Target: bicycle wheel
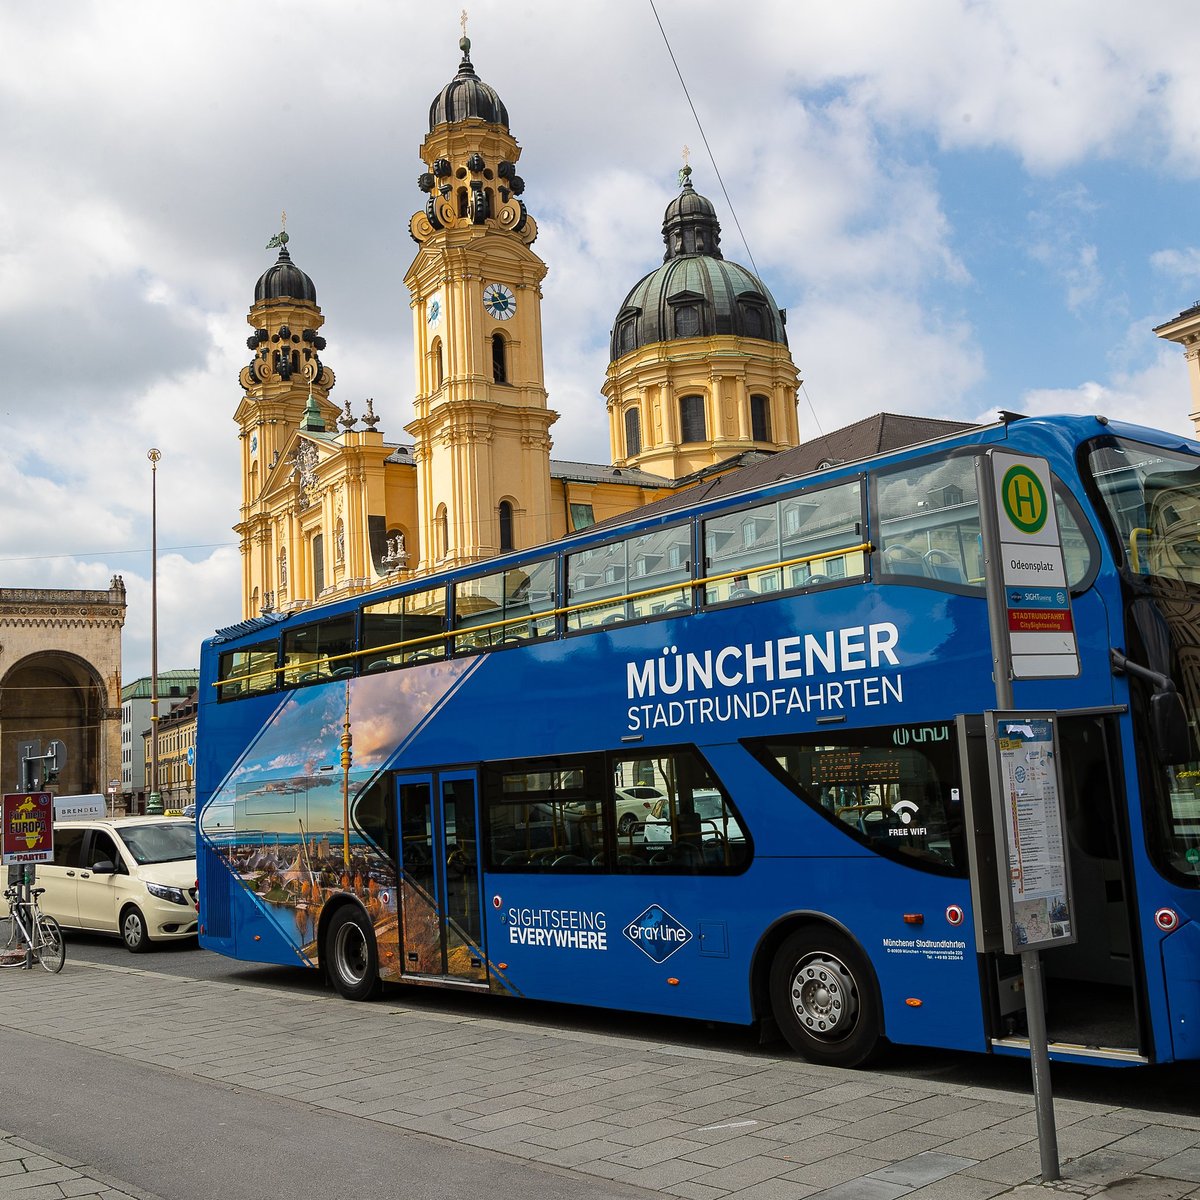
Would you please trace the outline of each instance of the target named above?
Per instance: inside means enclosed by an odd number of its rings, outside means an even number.
[[[35,954],[43,968],[53,973],[61,971],[65,961],[65,946],[61,929],[56,919],[49,915],[39,914],[38,921]]]

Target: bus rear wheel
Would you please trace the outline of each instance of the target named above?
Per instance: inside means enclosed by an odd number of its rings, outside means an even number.
[[[877,1049],[882,1033],[879,1007],[870,966],[862,952],[846,937],[828,928],[808,927],[790,934],[780,947],[772,964],[770,983],[771,1008],[777,1026],[791,1047],[810,1061],[831,1066],[854,1067],[865,1063]]]
[[[364,914],[353,906],[345,905],[334,915],[326,932],[322,957],[334,988],[346,999],[357,1001],[367,1000],[379,992],[378,953],[373,928]]]

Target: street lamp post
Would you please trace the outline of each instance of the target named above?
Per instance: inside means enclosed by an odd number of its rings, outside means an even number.
[[[159,786],[158,737],[158,663],[157,592],[157,522],[156,485],[157,465],[162,453],[156,448],[151,448],[147,455],[152,467],[152,522],[151,579],[151,743],[150,790],[146,810],[147,814],[161,814],[163,809]]]

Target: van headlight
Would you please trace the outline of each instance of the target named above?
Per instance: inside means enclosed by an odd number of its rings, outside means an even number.
[[[149,893],[158,898],[181,905],[185,905],[189,902],[181,888],[152,883],[146,883],[146,887]]]

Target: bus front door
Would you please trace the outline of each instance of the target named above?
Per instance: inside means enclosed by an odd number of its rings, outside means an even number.
[[[483,953],[477,825],[476,782],[474,771],[400,776],[397,781],[398,824],[400,831],[400,913],[403,975],[470,984],[487,984],[487,972]]]

